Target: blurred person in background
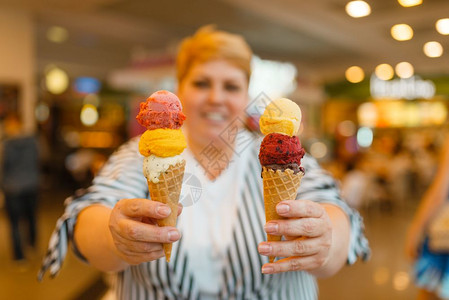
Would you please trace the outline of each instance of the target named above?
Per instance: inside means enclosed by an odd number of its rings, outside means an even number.
[[[102,271],[117,273],[116,292],[118,299],[196,299],[241,298],[317,299],[316,276],[324,277],[334,275],[346,262],[353,263],[359,257],[368,257],[369,249],[362,231],[363,227],[359,214],[341,200],[333,178],[323,171],[312,157],[307,155],[301,160],[306,172],[296,199],[285,199],[278,207],[278,212],[288,220],[265,223],[262,193],[261,167],[257,155],[260,145],[260,139],[247,131],[241,123],[233,123],[245,117],[245,109],[248,104],[248,90],[252,52],[242,37],[206,26],[182,42],[177,60],[178,95],[183,105],[183,111],[187,117],[185,127],[188,147],[183,154],[186,160],[186,172],[202,180],[202,198],[192,206],[184,209],[178,220],[177,228],[156,226],[156,220],[167,216],[170,210],[165,205],[149,200],[147,182],[142,173],[143,158],[138,151],[138,138],[132,139],[113,154],[87,190],[67,200],[65,215],[58,221],[39,277],[48,269],[53,276],[59,271],[67,249],[66,242],[71,241],[75,252],[80,258]],[[220,137],[231,124],[238,124],[239,131],[233,143],[228,143]],[[161,243],[175,243],[170,263],[165,262]],[[265,241],[265,232],[289,236],[288,240],[269,243]],[[204,151],[212,142],[217,153],[209,164],[205,165]],[[273,263],[268,263],[268,256],[286,257]],[[219,169],[211,166],[224,161]],[[282,206],[288,209],[281,213]]]
[[[413,162],[413,156],[411,152],[407,149],[403,147],[402,143],[398,142],[390,161],[390,166],[387,178],[388,185],[391,197],[395,204],[399,204],[403,208],[406,202],[411,200],[413,196],[412,190],[413,182],[413,171],[414,167]]]
[[[415,268],[416,284],[420,289],[418,299],[449,299],[449,253],[436,253],[429,249],[428,230],[430,223],[448,200],[449,190],[449,139],[444,146],[441,153],[439,167],[431,185],[425,193],[420,203],[409,228],[406,238],[405,250],[408,258],[415,262]]]
[[[39,175],[39,154],[37,138],[33,135],[25,135],[22,129],[22,125],[19,118],[16,114],[10,114],[5,119],[3,123],[4,129],[4,138],[2,143],[1,186],[5,199],[5,206],[10,224],[14,260],[20,261],[25,259],[23,240],[28,245],[34,248],[36,245],[36,213],[38,201]],[[21,235],[22,223],[26,224],[28,236],[24,237]]]
[[[367,191],[370,178],[364,163],[363,157],[356,157],[354,161],[347,163],[347,170],[341,182],[341,192],[342,196],[351,207],[357,209],[367,205],[366,201],[367,197]]]

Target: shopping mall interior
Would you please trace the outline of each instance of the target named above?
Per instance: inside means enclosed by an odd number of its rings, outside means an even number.
[[[217,28],[242,35],[254,51],[247,117],[248,128],[257,134],[261,107],[273,99],[287,97],[301,106],[302,118],[299,137],[307,152],[335,177],[347,203],[362,215],[371,250],[371,259],[346,266],[335,276],[318,281],[320,299],[414,299],[418,293],[413,276],[413,262],[406,257],[404,247],[407,230],[423,195],[435,178],[441,150],[448,133],[449,81],[449,0],[385,0],[369,1],[327,0],[304,1],[208,0],[189,1],[103,0],[68,1],[0,0],[0,133],[3,141],[4,122],[10,114],[17,114],[26,133],[38,136],[40,159],[36,246],[25,249],[25,260],[13,261],[9,224],[4,199],[0,200],[0,274],[1,298],[8,299],[115,299],[107,290],[112,279],[77,259],[70,251],[58,276],[38,282],[36,278],[55,223],[64,210],[64,200],[79,189],[87,187],[110,155],[123,142],[144,132],[135,119],[140,102],[159,89],[176,91],[175,61],[179,42],[205,24],[215,24]]]

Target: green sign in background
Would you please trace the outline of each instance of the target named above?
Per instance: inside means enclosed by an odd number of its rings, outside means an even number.
[[[336,100],[355,101],[359,102],[365,101],[371,97],[370,92],[370,81],[369,77],[359,83],[351,83],[345,80],[338,82],[325,84],[325,89],[326,93],[331,100]],[[449,101],[449,75],[441,75],[439,76],[420,76],[424,80],[430,80],[435,83],[436,91],[436,96],[442,96]]]

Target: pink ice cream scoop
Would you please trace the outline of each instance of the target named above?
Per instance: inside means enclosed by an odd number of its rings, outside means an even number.
[[[182,126],[183,122],[186,118],[182,111],[182,106],[178,97],[174,94],[168,91],[162,90],[154,93],[144,102],[140,103],[140,111],[136,118],[141,125],[147,128],[147,130],[152,130],[161,128],[178,129]]]

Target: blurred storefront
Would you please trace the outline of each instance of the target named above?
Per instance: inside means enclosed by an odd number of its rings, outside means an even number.
[[[448,107],[448,86],[449,78],[442,76],[423,79],[417,76],[406,79],[394,79],[384,82],[372,74],[371,78],[355,84],[347,81],[329,84],[324,87],[329,98],[322,107],[322,130],[329,143],[331,153],[323,163],[342,183],[343,191],[356,207],[381,204],[389,206],[404,205],[405,201],[413,201],[419,199],[430,183],[436,170],[438,154],[448,131],[447,117]],[[355,173],[359,176],[358,185],[366,186],[363,194],[359,191],[357,199],[352,199],[352,178]]]

